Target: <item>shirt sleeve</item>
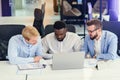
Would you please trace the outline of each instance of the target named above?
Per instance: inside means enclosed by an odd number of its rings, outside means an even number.
[[[42,52],[43,54],[42,49],[41,38],[39,38],[38,41],[37,45],[36,56],[41,56]]]
[[[11,64],[23,64],[27,63],[34,62],[34,58],[32,57],[25,58],[21,57],[18,56],[19,52],[18,51],[19,48],[18,47],[19,43],[18,45],[17,41],[15,41],[15,38],[11,38],[9,41],[8,48],[8,58]]]
[[[83,50],[82,49],[82,42],[80,37],[76,35],[76,38],[74,46],[74,50],[77,51]]]
[[[43,52],[46,53],[49,51],[49,46],[47,41],[47,37],[44,37],[42,40]]]
[[[48,54],[49,48],[49,46],[47,42],[47,38],[45,36],[42,40],[42,48],[43,46],[42,50],[43,52],[42,56],[46,59],[51,59],[52,58],[52,54]]]

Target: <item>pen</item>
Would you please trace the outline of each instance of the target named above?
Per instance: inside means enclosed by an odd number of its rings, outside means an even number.
[[[98,65],[97,63],[95,67],[98,71],[99,69],[98,70]]]
[[[46,68],[46,64],[41,65],[44,67],[42,68]]]

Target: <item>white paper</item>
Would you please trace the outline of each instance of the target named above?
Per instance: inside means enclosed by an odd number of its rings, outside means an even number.
[[[37,69],[41,69],[46,67],[46,65],[45,60],[41,59],[39,63],[33,63],[23,64],[19,64],[17,65],[19,70],[26,70]]]

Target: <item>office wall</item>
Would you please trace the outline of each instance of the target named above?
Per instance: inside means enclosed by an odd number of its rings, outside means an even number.
[[[15,0],[15,9],[22,9],[23,8],[22,4],[22,0]]]

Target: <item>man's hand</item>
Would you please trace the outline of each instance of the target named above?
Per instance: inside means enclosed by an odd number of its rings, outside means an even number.
[[[36,63],[40,61],[41,58],[42,60],[42,57],[41,56],[37,56],[35,57],[34,58],[34,62]]]
[[[96,59],[97,58],[97,54],[96,54],[92,57]]]
[[[90,59],[91,58],[90,54],[86,54],[85,58]]]

